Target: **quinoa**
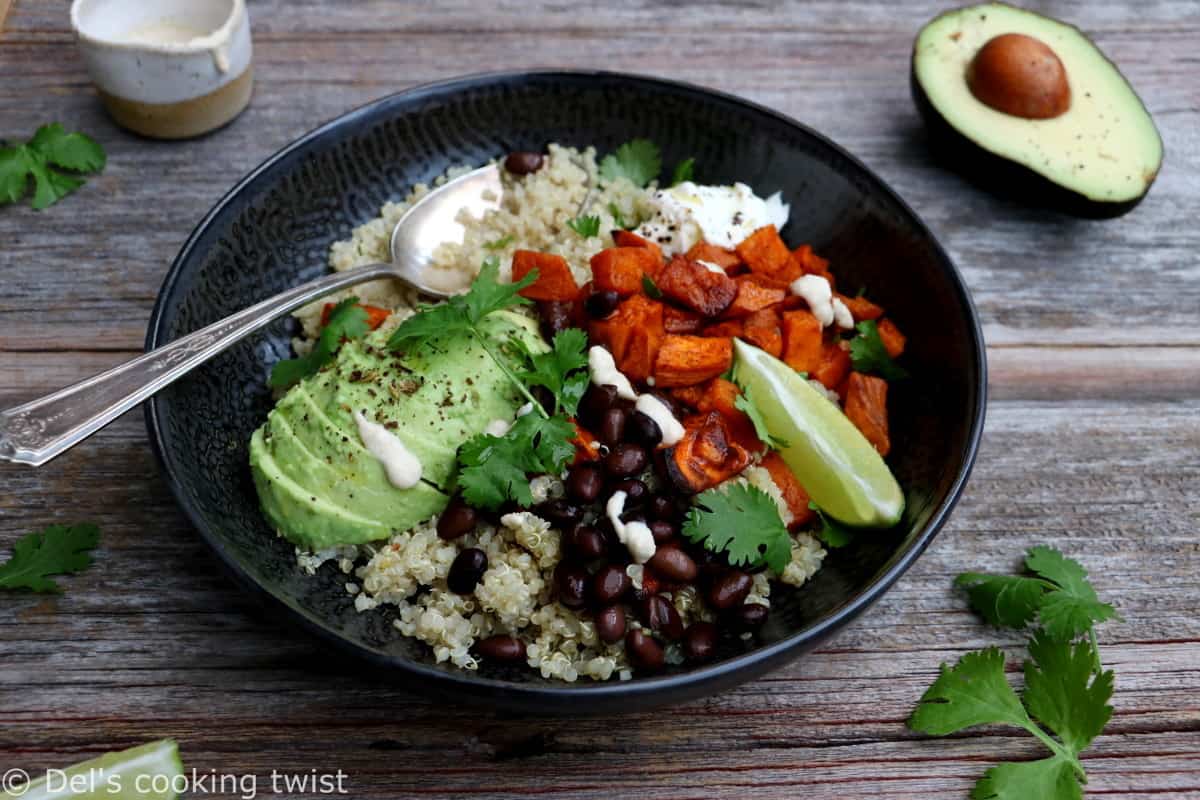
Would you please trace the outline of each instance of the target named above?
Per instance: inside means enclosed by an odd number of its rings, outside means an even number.
[[[629,679],[633,671],[623,645],[602,643],[591,619],[553,599],[554,570],[560,560],[562,532],[533,512],[506,513],[497,525],[483,523],[453,542],[438,538],[435,517],[382,543],[297,553],[298,565],[311,575],[327,560],[355,579],[344,584],[359,612],[369,613],[383,605],[395,607],[397,632],[428,644],[435,660],[471,670],[479,668],[471,649],[478,640],[497,634],[519,637],[526,645],[526,663],[544,677],[567,681]],[[656,186],[641,189],[622,179],[594,191],[585,213],[600,216],[600,236],[583,238],[566,224],[578,216],[589,187],[598,185],[595,149],[575,150],[551,144],[542,170],[518,178],[502,170],[505,191],[502,206],[478,219],[463,214],[464,241],[440,246],[434,253],[434,267],[467,278],[475,276],[486,257],[498,258],[502,280],[510,280],[512,252],[527,249],[562,255],[581,285],[590,279],[589,257],[613,243],[609,232],[616,227],[614,210],[627,223],[646,218],[653,212],[648,199]],[[385,203],[379,217],[355,228],[350,238],[332,245],[329,264],[337,272],[388,259],[389,236],[397,220],[432,187],[418,183],[401,201]],[[332,300],[350,296],[395,312],[385,325],[394,326],[416,310],[417,294],[396,281],[379,280],[348,289]],[[811,534],[792,533],[792,560],[779,580],[798,587],[819,569],[825,552]],[[457,595],[447,587],[447,576],[457,555],[468,547],[484,551],[489,562],[472,595]],[[665,594],[685,625],[716,618],[691,585]],[[308,352],[320,330],[321,311],[327,299],[296,312],[303,332],[294,344],[298,353]],[[753,465],[739,478],[767,492],[777,504],[786,524],[793,519],[767,470]],[[531,478],[531,491],[538,502],[564,497],[561,476],[548,475]],[[748,601],[770,604],[771,582],[766,572],[755,575]],[[680,664],[684,658],[677,643],[666,646],[666,662]],[[642,588],[642,565],[626,568],[635,588]],[[460,166],[434,182],[434,187],[470,168]],[[636,620],[629,619],[630,630],[642,627]],[[659,489],[649,477],[650,491]]]

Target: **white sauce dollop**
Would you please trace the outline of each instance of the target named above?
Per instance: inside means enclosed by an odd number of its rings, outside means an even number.
[[[783,203],[778,192],[765,199],[758,197],[747,184],[737,183],[731,186],[708,186],[685,182],[669,188],[656,191],[650,199],[657,211],[637,229],[639,235],[658,244],[666,256],[684,253],[701,239],[725,248],[734,248],[757,229],[773,223],[780,230],[788,221],[789,207]]]
[[[842,328],[853,328],[853,315],[840,299],[834,297],[829,283],[825,278],[815,275],[804,275],[792,282],[789,287],[792,293],[803,298],[823,328],[835,323]]]
[[[636,563],[643,564],[656,553],[656,545],[649,527],[644,522],[636,521],[625,524],[621,519],[627,494],[623,491],[616,491],[606,503],[606,513],[619,539],[627,548]]]
[[[718,265],[708,261],[702,260],[697,260],[696,262],[707,270],[714,273],[725,275],[726,271]]]
[[[485,426],[484,433],[497,437],[502,437],[511,429],[511,423],[498,418],[492,420]]]
[[[588,358],[589,370],[591,377],[591,381],[595,386],[611,385],[617,388],[618,396],[630,400],[637,400],[637,395],[627,377],[617,369],[612,354],[602,346],[593,346],[589,349]]]
[[[636,410],[653,419],[658,426],[662,434],[662,444],[668,446],[678,443],[684,436],[685,430],[682,424],[662,401],[652,395],[644,394],[638,397],[635,403]]]
[[[367,419],[361,412],[355,411],[354,416],[363,445],[383,466],[390,483],[397,488],[406,489],[415,486],[420,480],[422,472],[422,464],[405,446],[402,441],[382,425]]]

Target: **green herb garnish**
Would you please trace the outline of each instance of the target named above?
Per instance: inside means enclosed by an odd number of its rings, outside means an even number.
[[[853,530],[839,523],[827,515],[814,503],[810,501],[808,507],[816,513],[821,524],[820,528],[815,532],[815,536],[829,548],[837,548],[845,546],[853,540],[854,534]]]
[[[369,329],[368,314],[358,303],[358,298],[350,297],[339,302],[329,313],[328,319],[312,349],[308,355],[280,361],[273,366],[268,383],[273,387],[280,388],[290,386],[315,373],[332,361],[343,341],[358,338],[366,334]]]
[[[97,525],[89,524],[52,525],[39,532],[30,533],[18,539],[14,545],[12,556],[0,566],[0,589],[16,590],[21,589],[44,593],[60,593],[61,589],[49,576],[76,573],[93,563],[89,552],[97,546],[100,534]]]
[[[660,149],[652,141],[645,139],[635,139],[620,146],[615,152],[604,157],[599,166],[599,175],[605,181],[611,183],[622,177],[627,179],[637,187],[644,187],[657,178],[662,168]]]
[[[106,165],[106,156],[102,147],[94,140],[82,133],[67,133],[60,123],[53,123],[41,126],[28,143],[0,148],[0,203],[14,203],[20,201],[26,194],[30,176],[34,182],[33,209],[40,210],[52,205],[84,184],[86,180],[79,175],[99,172]]]
[[[566,416],[560,414],[547,418],[535,413],[530,413],[518,418],[503,437],[481,434],[471,438],[460,447],[458,455],[459,470],[455,479],[456,487],[471,506],[494,510],[511,500],[522,507],[530,507],[534,502],[530,488],[528,474],[558,474],[575,453],[573,439],[576,435],[575,427]]]
[[[632,224],[628,224],[623,215],[621,210],[615,202],[609,202],[608,209],[614,220],[614,224],[619,228],[625,230],[630,230],[636,226],[636,223]]]
[[[653,299],[658,300],[662,299],[663,294],[653,279],[648,275],[643,275],[642,280],[642,286],[643,290],[647,296]]]
[[[672,174],[671,187],[693,179],[694,165],[695,158],[688,158],[676,164]]]
[[[568,222],[567,225],[580,236],[585,239],[598,236],[600,228],[600,216],[582,216]]]
[[[703,543],[706,548],[717,553],[726,552],[730,564],[756,566],[764,563],[775,573],[782,573],[791,559],[791,538],[774,501],[762,489],[736,482],[725,489],[710,489],[697,496],[694,507],[690,510],[682,528],[683,533],[690,541]]]
[[[526,353],[531,366],[528,370],[517,373],[517,377],[528,385],[545,387],[554,395],[554,412],[573,417],[589,383],[587,348],[587,335],[582,329],[570,328],[556,334],[550,351],[537,354]]]
[[[1029,658],[1024,661],[1025,690],[1020,698],[1006,681],[1004,653],[995,647],[965,654],[952,668],[942,663],[939,677],[924,695],[908,723],[913,730],[940,736],[984,724],[1006,724],[1026,730],[1053,754],[1032,762],[1002,763],[988,769],[975,785],[971,798],[1079,800],[1087,776],[1078,756],[1102,731],[1112,714],[1113,672],[1102,668],[1093,624],[1116,616],[1110,605],[1099,602],[1082,566],[1050,547],[1031,548],[1025,563],[1039,578],[962,573],[955,582],[967,588],[972,606],[991,623],[1022,628],[1036,620],[1040,625],[1029,641]]]
[[[741,392],[735,400],[735,407],[746,413],[752,423],[757,437],[769,447],[777,450],[786,448],[790,446],[788,442],[773,436],[769,431],[763,414],[754,401],[748,388],[739,384]]]
[[[496,240],[482,244],[485,249],[493,251],[500,250],[506,247],[514,241],[514,237],[511,235],[507,235]]]
[[[900,380],[908,377],[908,372],[896,364],[889,354],[880,337],[875,320],[865,320],[855,325],[859,335],[850,340],[850,354],[854,370],[863,373],[874,373],[888,380]]]

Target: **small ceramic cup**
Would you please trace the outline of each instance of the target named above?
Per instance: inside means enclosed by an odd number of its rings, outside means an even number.
[[[252,90],[252,51],[249,17],[243,0],[72,0],[71,21],[85,65],[107,109],[118,124],[137,133],[156,138],[176,139],[196,136],[222,126],[238,115],[248,104]]]

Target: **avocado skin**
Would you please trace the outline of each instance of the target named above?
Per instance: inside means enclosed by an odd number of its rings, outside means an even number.
[[[935,156],[976,186],[997,196],[1023,204],[1047,209],[1073,216],[1090,219],[1108,219],[1124,215],[1141,203],[1153,185],[1153,179],[1148,183],[1141,195],[1133,199],[1119,202],[1098,201],[1066,188],[1025,166],[989,151],[950,124],[933,106],[919,80],[916,71],[917,48],[915,40],[910,64],[910,87],[914,102],[926,126]],[[960,9],[952,9],[943,15],[957,13]],[[1037,14],[1027,9],[1026,13]]]

